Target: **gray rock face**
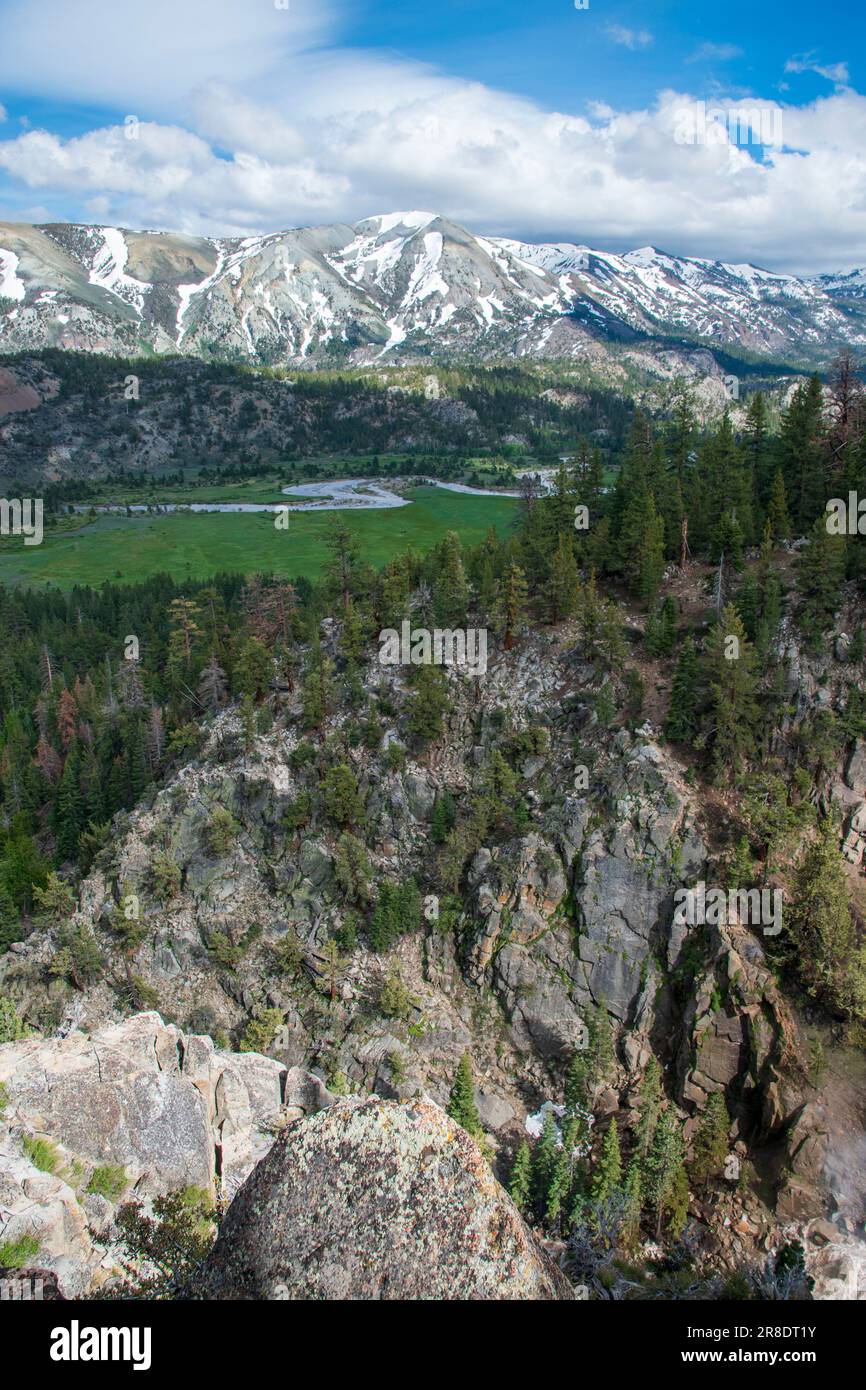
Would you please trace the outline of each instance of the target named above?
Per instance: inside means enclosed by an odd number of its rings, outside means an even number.
[[[406,1105],[374,1099],[340,1101],[328,1110],[289,1127],[234,1200],[205,1270],[200,1297],[223,1299],[551,1299],[574,1297],[567,1279],[539,1245],[493,1174],[475,1142],[436,1105],[416,1100]]]
[[[30,1038],[0,1048],[0,1079],[6,1087],[12,1104],[7,1116],[62,1145],[71,1154],[92,1165],[123,1164],[140,1194],[152,1195],[192,1183],[207,1188],[214,1180],[217,1153],[223,1182],[233,1191],[273,1140],[258,1128],[280,1112],[282,1067],[275,1061],[255,1054],[220,1054],[208,1038],[185,1039],[178,1028],[164,1025],[158,1014],[148,1013],[100,1030],[90,1037],[76,1032],[63,1039]]]
[[[94,1169],[104,1165],[123,1165],[127,1176],[126,1197],[148,1198],[192,1184],[233,1195],[259,1160],[267,1153],[286,1114],[309,1113],[333,1101],[321,1081],[297,1068],[291,1072],[291,1112],[283,1109],[284,1068],[272,1059],[255,1053],[235,1054],[218,1051],[209,1037],[187,1036],[149,1012],[87,1035],[75,1032],[64,1038],[46,1039],[35,1036],[0,1047],[0,1079],[9,1097],[0,1125],[0,1234],[5,1242],[29,1234],[39,1242],[39,1264],[55,1273],[64,1296],[85,1295],[102,1266],[106,1275],[113,1262],[106,1247],[114,1217],[114,1203],[84,1190]],[[56,1172],[40,1171],[23,1151],[26,1137],[50,1140],[56,1160]]]
[[[674,967],[684,937],[672,927],[674,885],[697,881],[707,854],[691,824],[692,809],[666,755],[652,742],[629,743],[625,734],[621,757],[606,772],[607,789],[616,811],[614,832],[597,827],[590,831],[590,805],[567,795],[550,839],[531,833],[520,842],[518,857],[508,859],[482,848],[476,855],[468,877],[485,930],[475,943],[473,962],[477,978],[484,970],[505,1008],[516,1044],[554,1062],[567,1059],[579,1042],[589,1004],[602,1004],[620,1022],[634,1026],[657,974],[652,947],[661,947]],[[560,912],[571,879],[574,925]]]
[[[851,754],[845,769],[845,781],[848,787],[862,795],[866,795],[866,740],[859,739],[856,743],[854,750]]]

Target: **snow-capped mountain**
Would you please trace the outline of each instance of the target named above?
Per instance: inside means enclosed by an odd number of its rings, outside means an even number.
[[[146,349],[287,365],[405,360],[416,355],[467,353],[484,358],[533,355],[576,358],[603,351],[605,343],[641,343],[651,352],[704,347],[744,350],[782,363],[826,362],[841,346],[866,347],[866,272],[803,279],[741,265],[671,256],[649,246],[620,255],[571,244],[538,244],[473,234],[450,220],[427,212],[398,212],[350,224],[305,228],[245,239],[213,239],[97,226],[0,224],[0,353],[49,346],[128,354]]]

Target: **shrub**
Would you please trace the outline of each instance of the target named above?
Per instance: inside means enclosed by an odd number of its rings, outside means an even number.
[[[129,1184],[125,1166],[108,1164],[94,1168],[86,1189],[87,1193],[99,1195],[104,1197],[111,1201],[116,1201]]]
[[[40,1242],[32,1235],[24,1235],[15,1240],[0,1242],[0,1268],[11,1269],[20,1269],[32,1264],[38,1255],[40,1248]]]
[[[412,996],[397,971],[393,969],[382,983],[379,996],[379,1010],[385,1017],[404,1020],[409,1017],[413,1004]]]
[[[20,1016],[11,997],[0,991],[0,1044],[18,1041],[27,1036],[31,1031]]]
[[[294,927],[290,927],[286,933],[272,948],[272,954],[275,967],[279,973],[293,977],[297,976],[302,968],[303,956],[301,945]]]
[[[181,868],[167,851],[158,851],[154,854],[150,867],[151,882],[154,894],[163,902],[167,902],[179,894],[181,882]]]
[[[385,763],[387,770],[395,772],[401,771],[405,768],[407,755],[405,747],[398,743],[390,743],[387,749],[385,759]]]
[[[283,824],[286,830],[293,833],[307,825],[311,819],[313,807],[311,794],[303,790],[287,807],[283,817]]]
[[[153,1217],[147,1216],[139,1202],[126,1203],[118,1213],[117,1224],[129,1262],[126,1267],[126,1286],[117,1297],[133,1296],[166,1301],[190,1292],[214,1241],[216,1232],[213,1220],[214,1204],[210,1194],[202,1189],[191,1186],[154,1199],[152,1206]],[[142,1265],[153,1273],[142,1275]]]
[[[52,1174],[56,1174],[61,1165],[61,1158],[55,1144],[49,1139],[24,1136],[22,1142],[25,1154],[32,1164],[40,1170]]]
[[[265,1008],[254,1015],[248,1022],[240,1044],[240,1052],[257,1052],[264,1053],[272,1044],[283,1021],[283,1013],[277,1008]]]
[[[239,829],[238,823],[230,812],[224,807],[219,806],[215,809],[207,825],[205,834],[208,847],[213,855],[218,856],[225,855],[233,844]],[[178,887],[180,880],[178,874]]]

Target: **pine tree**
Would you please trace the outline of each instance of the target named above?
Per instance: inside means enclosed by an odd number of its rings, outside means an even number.
[[[557,1152],[549,1185],[544,1216],[548,1227],[554,1231],[558,1229],[565,1203],[572,1184],[573,1168],[571,1155],[564,1143]]]
[[[340,653],[346,663],[351,665],[358,662],[363,654],[364,646],[364,633],[360,615],[354,603],[351,599],[344,613],[343,622],[340,637]]]
[[[323,652],[318,637],[315,637],[311,648],[302,690],[302,704],[305,727],[309,729],[320,729],[330,711],[332,700],[331,678],[332,664]]]
[[[532,1158],[532,1192],[533,1206],[540,1219],[546,1216],[551,1188],[556,1172],[560,1140],[556,1122],[552,1110],[548,1110],[545,1115],[542,1132],[534,1147]]]
[[[804,535],[823,511],[826,494],[825,464],[822,441],[823,425],[823,392],[820,380],[816,375],[797,387],[782,418],[778,447],[788,502],[798,534]]]
[[[512,650],[517,633],[525,615],[527,588],[524,570],[513,561],[507,567],[501,581],[496,608],[498,627],[503,639],[504,650]]]
[[[431,823],[431,838],[435,844],[442,844],[453,827],[456,815],[453,796],[445,788],[437,797],[434,805]]]
[[[76,859],[79,839],[85,823],[85,808],[80,786],[80,757],[77,741],[71,745],[58,788],[54,811],[54,823],[57,859],[61,862]]]
[[[665,540],[664,523],[656,507],[654,496],[650,493],[647,499],[645,520],[639,543],[637,559],[637,578],[636,591],[639,597],[649,606],[654,602],[661,580],[665,563]]]
[[[711,1093],[700,1120],[694,1139],[690,1170],[693,1181],[702,1187],[722,1169],[728,1152],[728,1138],[731,1122],[726,1105],[723,1091],[718,1090]]]
[[[357,778],[349,765],[342,762],[330,769],[324,779],[322,787],[323,803],[325,814],[342,829],[348,829],[356,825],[363,819],[364,809],[364,802],[358,786]]]
[[[226,673],[219,664],[215,655],[212,654],[201,675],[198,686],[198,696],[203,706],[212,714],[216,714],[225,700],[227,687]]]
[[[523,1139],[517,1151],[509,1180],[508,1191],[518,1210],[523,1214],[527,1214],[531,1191],[531,1155],[528,1143]]]
[[[632,1156],[627,1169],[623,1188],[626,1200],[621,1231],[622,1243],[625,1249],[633,1249],[639,1241],[641,1216],[643,1207],[643,1192],[640,1155],[636,1153]]]
[[[689,635],[683,644],[673,676],[670,705],[664,726],[665,737],[674,742],[689,742],[696,732],[698,724],[697,711],[698,659],[693,639]]]
[[[641,1084],[639,1116],[635,1133],[637,1154],[642,1160],[648,1154],[653,1142],[657,1125],[664,1102],[664,1092],[662,1087],[661,1072],[657,1059],[653,1055],[648,1062]]]
[[[348,609],[358,566],[359,543],[356,535],[347,524],[343,517],[338,514],[330,521],[325,541],[329,556],[326,566],[326,573],[332,589],[341,595],[344,609]]]
[[[585,1108],[588,1104],[589,1097],[587,1056],[585,1051],[576,1051],[572,1057],[567,1074],[564,1099],[567,1110],[572,1111],[578,1108]]]
[[[613,1193],[621,1187],[622,1173],[621,1155],[618,1131],[615,1118],[611,1118],[603,1143],[601,1154],[592,1179],[591,1192],[593,1201],[597,1204],[606,1203]]]
[[[20,914],[16,907],[11,894],[5,884],[0,877],[0,955],[4,954],[12,943],[20,939],[22,934],[20,926]]]
[[[662,1111],[655,1129],[651,1146],[645,1160],[643,1176],[646,1198],[656,1222],[656,1239],[661,1238],[664,1216],[679,1194],[681,1183],[680,1173],[683,1167],[684,1149],[680,1124],[672,1107],[668,1107]]]
[[[767,514],[767,524],[769,528],[771,538],[776,541],[788,539],[792,533],[792,526],[788,510],[784,480],[781,470],[777,470],[774,476]]]
[[[838,850],[838,836],[832,821],[827,817],[821,824],[817,838],[806,850],[798,869],[792,903],[786,914],[797,956],[799,970],[809,992],[850,1017],[862,1021],[866,1016],[866,945],[861,941],[850,909],[848,884]]]
[[[754,750],[755,736],[757,680],[754,649],[748,638],[740,615],[732,604],[723,609],[719,622],[712,630],[707,642],[706,661],[709,702],[710,735],[712,740],[714,774],[718,780],[728,779],[740,773],[746,760]]]
[[[251,636],[242,636],[235,642],[232,657],[232,690],[237,695],[249,695],[261,700],[274,672],[273,658],[268,650],[259,639]]]
[[[62,880],[56,872],[52,871],[48,875],[45,885],[34,889],[34,902],[39,913],[48,923],[59,924],[70,916],[75,909],[76,903],[75,896],[67,883]]]
[[[668,1188],[664,1204],[664,1212],[666,1219],[666,1235],[670,1241],[677,1241],[681,1235],[687,1219],[690,1193],[688,1175],[684,1162],[680,1160],[675,1167]]]
[[[439,668],[424,665],[418,669],[413,696],[409,709],[407,724],[410,737],[415,745],[422,748],[440,736],[443,729],[443,716],[448,703],[445,678]]]
[[[461,542],[456,532],[448,532],[439,548],[439,567],[433,587],[435,617],[437,622],[449,627],[465,622],[469,591],[462,556]]]
[[[203,633],[197,622],[199,615],[198,605],[194,601],[179,598],[171,601],[169,606],[170,628],[168,647],[168,669],[178,679],[189,669],[197,642]]]
[[[614,1034],[610,1016],[604,1006],[597,1006],[589,1016],[589,1038],[588,1059],[590,1083],[592,1090],[597,1090],[612,1078],[616,1065]]]
[[[801,598],[800,623],[812,651],[818,651],[824,634],[831,625],[841,600],[841,586],[844,575],[845,557],[844,537],[828,534],[826,516],[822,516],[815,522],[810,534],[810,542],[800,555],[797,568],[797,585]]]
[[[770,459],[767,438],[768,433],[766,400],[763,392],[758,391],[751,397],[747,409],[744,429],[745,437],[745,448],[749,471],[752,495],[754,502],[762,511],[766,509],[770,487],[769,469]]]
[[[447,1112],[467,1133],[474,1137],[479,1137],[483,1131],[474,1098],[474,1087],[471,1060],[468,1052],[464,1052],[457,1067],[450,1094]]]
[[[573,616],[578,600],[579,584],[577,569],[570,536],[560,534],[556,552],[553,559],[547,593],[550,621],[555,624]]]

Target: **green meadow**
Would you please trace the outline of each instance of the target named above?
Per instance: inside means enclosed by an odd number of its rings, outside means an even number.
[[[478,543],[492,524],[501,535],[506,535],[517,505],[514,499],[453,493],[432,487],[420,487],[411,491],[411,504],[403,508],[313,513],[293,511],[287,529],[276,529],[272,513],[178,513],[159,516],[102,516],[73,530],[46,531],[42,545],[26,547],[18,537],[0,540],[0,583],[68,589],[77,584],[98,586],[105,582],[132,583],[157,573],[167,573],[177,580],[207,577],[219,571],[257,572],[315,579],[320,575],[327,555],[325,540],[331,520],[338,514],[358,536],[362,558],[378,568],[409,545],[423,553],[451,530],[457,531],[466,547]],[[236,490],[233,500],[253,500]]]

